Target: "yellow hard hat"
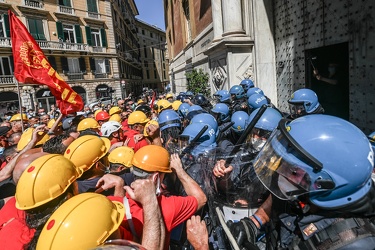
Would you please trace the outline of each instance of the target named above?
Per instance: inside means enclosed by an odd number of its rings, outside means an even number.
[[[70,160],[78,167],[84,171],[86,171],[91,168],[94,164],[108,153],[110,146],[110,142],[107,138],[103,138],[93,135],[86,135],[79,137],[72,142],[65,151],[64,156],[65,157]]]
[[[137,101],[137,105],[139,105],[144,103],[146,102],[142,99],[140,99]]]
[[[131,125],[138,124],[136,123],[142,124],[147,123],[150,119],[141,111],[135,111],[131,113],[128,118],[128,124]]]
[[[122,111],[119,107],[115,106],[111,108],[110,107],[109,114],[111,116],[114,114],[118,114],[122,112],[120,111]],[[96,118],[96,115],[95,116]]]
[[[17,121],[21,120],[21,114],[19,113],[17,114],[15,114],[11,117],[10,122]],[[27,122],[28,120],[28,118],[26,114],[24,113],[22,113],[22,120]]]
[[[46,223],[39,237],[36,249],[41,250],[47,249],[52,250],[68,249],[72,250],[79,249],[91,249],[104,243],[109,236],[118,229],[124,218],[125,214],[125,208],[121,202],[111,201],[106,197],[100,194],[92,193],[82,193],[71,198],[64,203],[54,212]]]
[[[169,153],[166,149],[161,146],[153,145],[148,145],[140,148],[134,155],[132,161],[132,165],[142,170],[149,172],[158,172],[171,173],[172,171],[170,167],[170,157]]]
[[[154,120],[149,120],[151,121],[147,122],[144,128],[144,136],[149,136],[147,132],[147,130],[148,126],[152,124],[153,125],[155,125],[159,127],[159,123],[158,122]]]
[[[77,130],[79,132],[88,129],[96,129],[100,128],[100,126],[98,122],[93,118],[86,118],[82,120],[78,123]]]
[[[47,125],[47,126],[50,130],[56,121],[55,119],[50,119]],[[62,126],[62,124],[63,123],[59,122],[58,126]]]
[[[119,114],[115,114],[111,115],[111,116],[109,120],[110,121],[116,121],[121,123],[122,119],[121,120],[121,115]]]
[[[125,146],[115,148],[108,156],[108,159],[110,163],[116,163],[124,165],[126,167],[130,167],[132,166],[131,162],[134,155],[134,151],[132,148]]]
[[[71,161],[59,154],[47,154],[31,162],[29,166],[25,169],[20,178],[16,187],[16,192],[15,196],[16,200],[16,207],[21,210],[29,210],[40,206],[50,201],[63,194],[74,181],[82,175],[83,171],[75,166]]]
[[[31,141],[34,128],[29,128],[25,130],[21,136],[21,137],[17,145],[17,150],[20,151]],[[37,140],[36,146],[41,145],[43,145],[50,137],[46,132],[45,134],[38,142]],[[44,132],[39,132],[39,135],[42,135],[43,133]]]
[[[173,98],[173,94],[169,93],[166,95],[166,99],[171,98]]]
[[[173,111],[174,110],[177,112],[179,108],[182,103],[181,101],[177,100],[175,100],[172,104]]]
[[[158,113],[159,113],[164,110],[172,107],[172,105],[169,101],[162,99],[163,100],[159,100],[157,103],[158,109]]]

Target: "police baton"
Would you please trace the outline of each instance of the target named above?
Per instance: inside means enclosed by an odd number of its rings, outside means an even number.
[[[232,156],[237,152],[241,145],[242,144],[243,144],[246,139],[248,135],[254,127],[261,117],[266,110],[267,109],[267,105],[265,104],[261,106],[261,107],[250,123],[246,128],[239,139],[238,140],[229,155]],[[232,161],[235,158],[233,157],[232,157],[228,159],[226,163],[229,165]]]
[[[235,122],[230,122],[228,125],[223,128],[219,130],[219,134],[216,139],[216,143],[217,142],[221,139],[222,135],[222,133],[223,133],[229,129],[234,123]]]

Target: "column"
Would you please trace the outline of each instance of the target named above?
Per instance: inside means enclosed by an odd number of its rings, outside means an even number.
[[[211,0],[212,15],[213,21],[213,25],[214,37],[213,41],[217,41],[221,39],[222,38],[223,30],[223,22],[222,9],[222,5],[221,0]],[[225,0],[223,1],[227,1],[229,0]]]
[[[243,28],[241,6],[242,8],[241,1],[243,0],[235,0],[227,1],[229,0],[224,0],[223,2],[222,0],[223,20],[224,32],[223,36],[235,34],[244,34],[245,32]]]

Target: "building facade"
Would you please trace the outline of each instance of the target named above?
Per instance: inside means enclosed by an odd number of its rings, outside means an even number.
[[[118,65],[120,73],[121,89],[122,98],[137,90],[142,83],[142,65],[140,59],[139,46],[140,48],[139,40],[137,34],[137,24],[135,16],[139,14],[135,2],[132,0],[118,0],[112,2],[112,12],[114,27],[115,46],[117,51],[118,59]]]
[[[0,113],[19,108],[17,85],[13,75],[13,64],[8,17],[7,13],[10,8],[26,26],[41,48],[52,66],[59,74],[75,91],[81,95],[86,104],[102,98],[121,98],[124,92],[121,84],[122,80],[132,79],[137,72],[128,71],[131,75],[124,75],[125,70],[119,58],[122,54],[118,53],[116,45],[114,23],[112,18],[114,9],[110,1],[88,0],[60,0],[56,1],[42,0],[9,0],[0,2],[0,16],[1,20],[0,47],[1,66],[0,79]],[[24,107],[36,109],[42,107],[48,110],[51,105],[55,103],[55,99],[46,86],[31,85],[19,83],[20,98]],[[136,8],[133,2],[133,7],[126,6],[137,14]]]
[[[164,92],[169,83],[169,63],[166,57],[167,52],[166,41],[166,36],[165,31],[157,27],[136,18],[137,31],[139,42],[140,60],[142,64],[142,74],[143,78],[142,83],[142,88],[156,89],[160,92]]]
[[[169,52],[171,81],[177,92],[186,90],[186,80],[185,73],[194,68],[200,68],[209,73],[212,93],[220,89],[228,89],[235,84],[239,84],[242,79],[247,78],[254,80],[256,86],[262,89],[272,101],[283,111],[288,111],[288,100],[293,92],[301,88],[311,88],[318,94],[319,100],[328,114],[338,116],[350,121],[366,132],[374,131],[375,113],[373,98],[375,90],[374,81],[375,76],[374,65],[375,52],[374,48],[375,5],[370,1],[355,2],[338,0],[330,1],[300,0],[296,1],[249,0],[183,0],[179,1],[164,0],[167,39]],[[338,84],[334,85],[317,79],[313,74],[314,70],[324,77],[332,78]]]

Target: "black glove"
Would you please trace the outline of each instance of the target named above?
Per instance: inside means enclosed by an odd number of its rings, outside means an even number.
[[[259,249],[256,245],[257,237],[260,233],[260,231],[255,224],[250,218],[246,217],[237,222],[228,221],[228,226],[239,247],[243,246],[247,249]]]

